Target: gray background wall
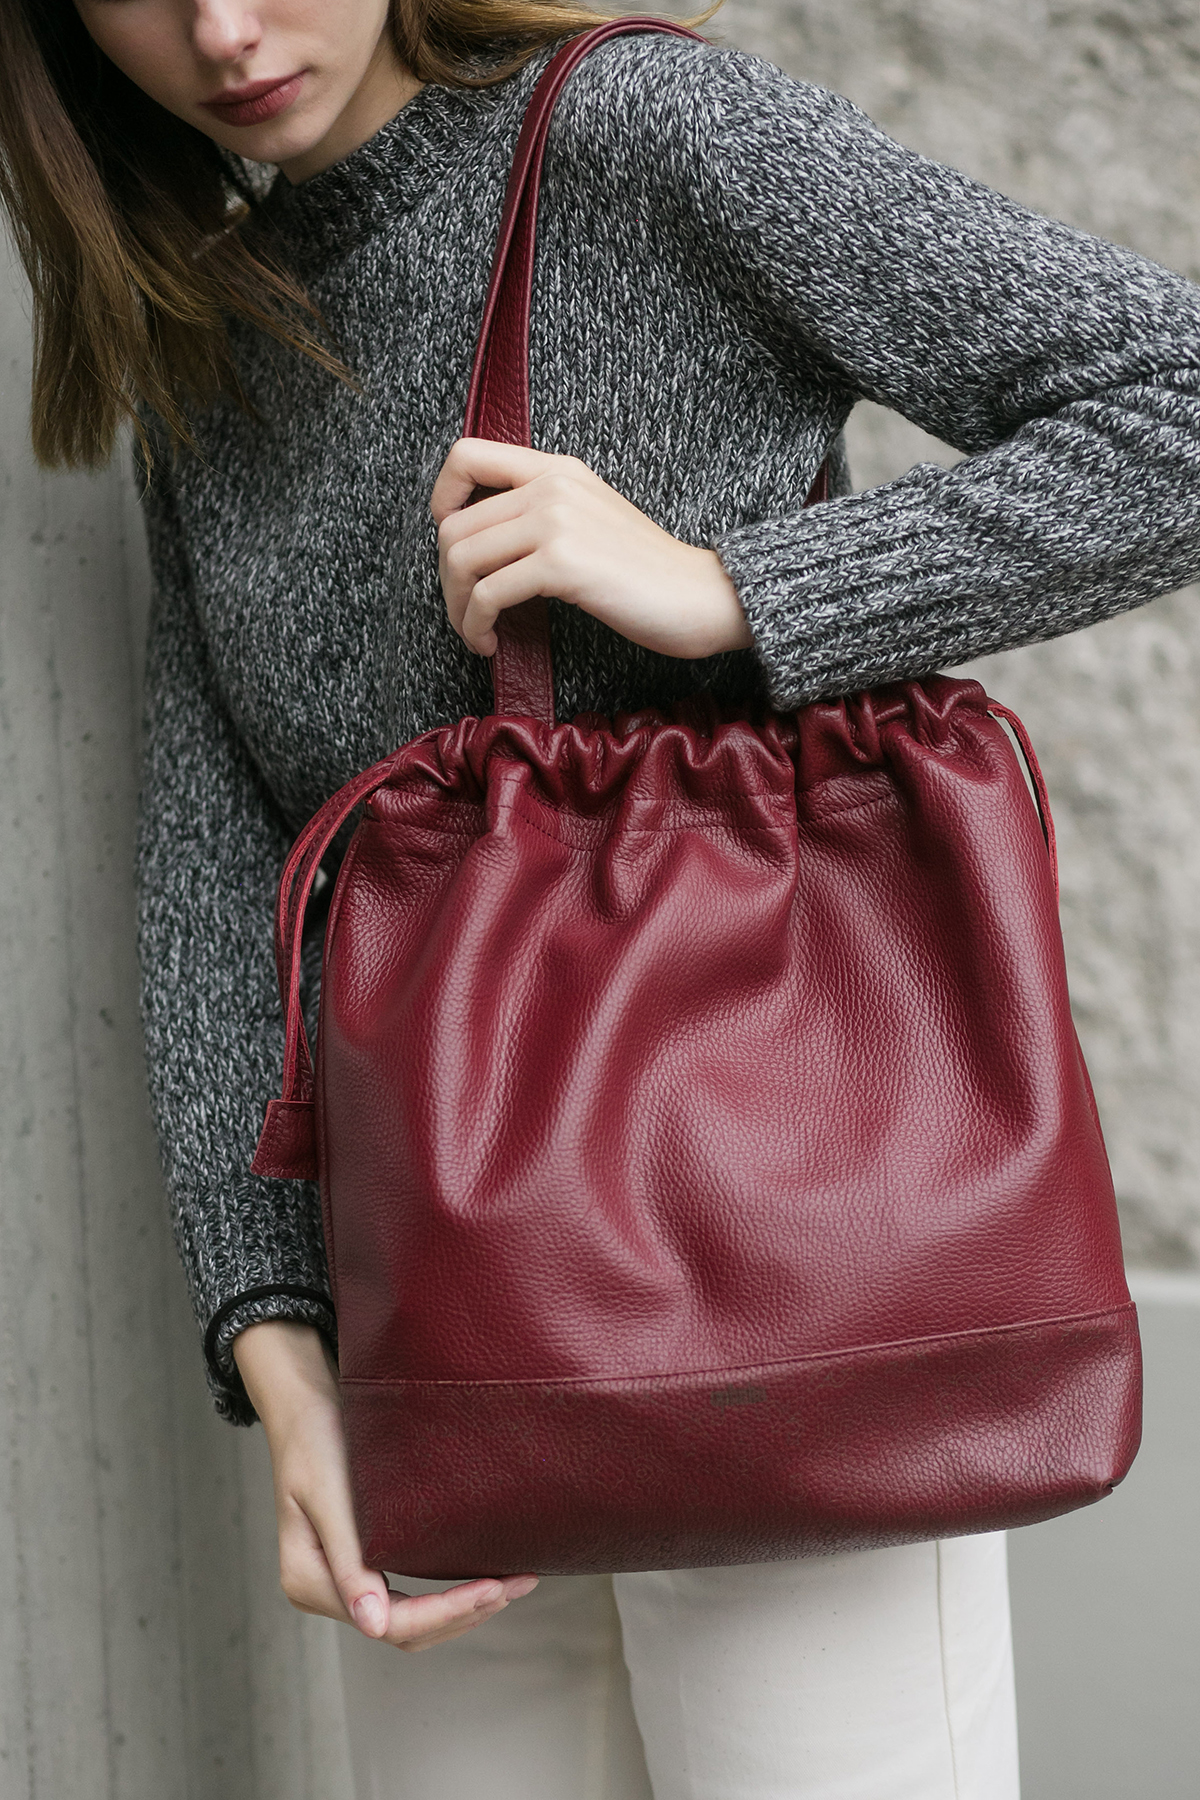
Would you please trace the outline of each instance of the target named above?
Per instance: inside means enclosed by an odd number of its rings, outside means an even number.
[[[93,478],[41,476],[30,463],[25,426],[29,342],[20,280],[0,267],[0,760],[0,1070],[0,1433],[0,1800],[349,1800],[345,1745],[331,1676],[335,1628],[291,1613],[276,1593],[269,1479],[260,1435],[221,1428],[208,1412],[190,1320],[166,1227],[145,1108],[135,1007],[130,872],[143,563],[134,503],[121,468]],[[1103,1508],[1018,1535],[1012,1547],[1027,1800],[1194,1796],[1200,1773],[1194,1701],[1200,1664],[1195,1495],[1200,1487],[1200,1203],[1197,1069],[1200,1065],[1200,608],[1191,589],[1076,638],[999,658],[979,672],[1026,717],[1047,768],[1062,841],[1065,922],[1078,1018],[1108,1130],[1148,1344],[1147,1448],[1123,1490]],[[1180,0],[808,0],[789,6],[730,1],[720,27],[731,40],[851,95],[897,136],[1026,200],[1200,277],[1200,15]],[[860,486],[947,452],[887,413],[863,407],[852,422],[852,459]]]

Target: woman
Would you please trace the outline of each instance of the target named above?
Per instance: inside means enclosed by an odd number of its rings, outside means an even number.
[[[270,939],[274,888],[292,834],[348,776],[420,731],[487,708],[496,613],[541,592],[569,603],[555,621],[559,716],[667,702],[705,685],[727,699],[795,706],[1081,627],[1191,579],[1200,569],[1200,294],[1179,277],[1027,211],[893,145],[849,104],[744,56],[673,38],[620,38],[589,57],[559,102],[543,193],[532,341],[536,451],[457,439],[501,197],[524,105],[554,43],[592,20],[572,7],[510,0],[1,0],[0,97],[3,191],[34,288],[39,340],[32,429],[46,463],[102,461],[124,416],[140,421],[155,580],[141,866],[145,1010],[151,1083],[179,1238],[221,1413],[266,1427],[275,1473],[283,1586],[295,1606],[357,1625],[342,1658],[358,1791],[369,1796],[492,1795],[1011,1800],[1018,1790],[1002,1537],[987,1537],[753,1568],[549,1581],[389,1584],[362,1563],[349,1496],[318,1208],[313,1190],[248,1174],[281,1040]],[[847,493],[838,434],[859,396],[886,403],[967,453],[953,472],[925,466],[865,496]],[[827,452],[840,498],[805,514],[800,503]],[[436,1658],[396,1665],[372,1639],[411,1649],[458,1640]],[[259,201],[240,157],[281,171]]]

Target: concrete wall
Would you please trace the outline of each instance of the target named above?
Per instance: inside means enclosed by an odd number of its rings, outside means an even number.
[[[34,470],[25,445],[29,347],[20,286],[0,262],[0,869],[0,1456],[0,1800],[348,1800],[349,1780],[331,1665],[336,1627],[291,1613],[276,1586],[269,1473],[262,1436],[222,1427],[208,1409],[194,1332],[166,1220],[145,1100],[136,999],[131,868],[135,793],[135,696],[145,584],[140,524],[123,468],[96,478],[46,478]]]
[[[134,794],[134,704],[145,571],[124,472],[91,479],[41,477],[26,452],[27,334],[20,283],[0,267],[0,991],[0,1244],[0,1433],[0,1800],[349,1800],[344,1738],[331,1683],[334,1628],[291,1614],[276,1593],[269,1481],[260,1434],[234,1433],[211,1418],[163,1210],[144,1103],[135,1014],[130,864]],[[1200,613],[1187,594],[1063,643],[995,660],[985,674],[994,691],[1023,710],[1046,761],[1064,846],[1064,908],[1080,1022],[1099,1087],[1135,1260],[1186,1271],[1197,1263],[1198,861],[1200,794]],[[1190,8],[1164,0],[1045,5],[1023,0],[812,0],[789,7],[730,5],[725,27],[734,39],[852,94],[898,135],[1025,198],[1200,275],[1195,100],[1200,81],[1200,26]],[[1125,1489],[1103,1508],[1020,1536],[1013,1553],[1028,1800],[1175,1800],[1195,1792],[1194,1695],[1200,1668],[1194,1527],[1200,1279],[1187,1274],[1143,1277],[1149,1378],[1147,1450]],[[865,408],[852,433],[857,479],[878,480],[939,449],[890,416]]]
[[[1010,1536],[1010,1555],[1024,1800],[1194,1800],[1200,1788],[1200,1537],[1195,1498],[1200,1486],[1200,1275],[1135,1270],[1130,1284],[1141,1318],[1146,1381],[1143,1446],[1132,1471],[1113,1497],[1097,1507]]]

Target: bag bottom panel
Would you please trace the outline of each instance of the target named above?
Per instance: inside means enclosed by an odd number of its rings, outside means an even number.
[[[365,1559],[372,1566],[414,1576],[457,1578],[527,1572],[564,1574],[749,1563],[995,1530],[1041,1521],[1104,1497],[1125,1474],[1137,1450],[1140,1432],[1140,1354],[1133,1305],[1106,1313],[797,1362],[632,1381],[527,1382],[343,1381],[346,1424]]]

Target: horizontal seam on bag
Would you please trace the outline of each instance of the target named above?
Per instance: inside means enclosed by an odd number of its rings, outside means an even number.
[[[776,838],[793,824],[800,833],[818,828],[827,820],[885,806],[891,796],[880,794],[815,813],[802,815],[798,809],[791,809],[775,823],[745,823],[711,809],[716,816],[711,823],[700,824],[689,818],[676,823],[651,826],[629,826],[616,819],[609,824],[599,819],[595,821],[595,828],[573,836],[571,832],[560,833],[545,823],[516,808],[506,808],[502,811],[566,850],[585,852],[599,841],[616,839],[623,842],[639,836],[661,836],[691,832],[704,836],[754,835]],[[548,808],[554,818],[590,825],[592,821],[580,821],[571,813]],[[497,834],[491,830],[482,832],[469,841],[479,843],[497,839]],[[385,821],[399,828],[401,821]],[[437,827],[422,827],[435,832]]]
[[[1119,1319],[1125,1315],[1136,1315],[1136,1304],[1132,1300],[1118,1307],[1071,1315],[1060,1315],[1006,1325],[865,1344],[838,1351],[813,1352],[804,1356],[736,1365],[609,1376],[548,1376],[505,1379],[486,1378],[384,1377],[343,1375],[342,1386],[385,1387],[448,1387],[462,1388],[491,1387],[612,1387],[635,1383],[736,1376],[756,1370],[781,1370],[840,1362],[888,1351],[917,1349],[1064,1326]]]
[[[515,818],[548,838],[569,848],[588,849],[592,841],[619,838],[623,840],[642,835],[654,836],[689,832],[726,835],[730,827],[740,832],[776,835],[793,821],[794,811],[789,809],[776,823],[740,823],[716,808],[708,809],[710,820],[700,824],[689,814],[677,822],[655,825],[627,825],[619,817],[584,819],[566,809],[545,808],[555,820],[568,823],[571,831],[579,831],[580,826],[587,827],[573,843],[569,833],[561,835],[544,822],[517,808],[500,808],[502,814]],[[481,835],[496,836],[494,832]]]

